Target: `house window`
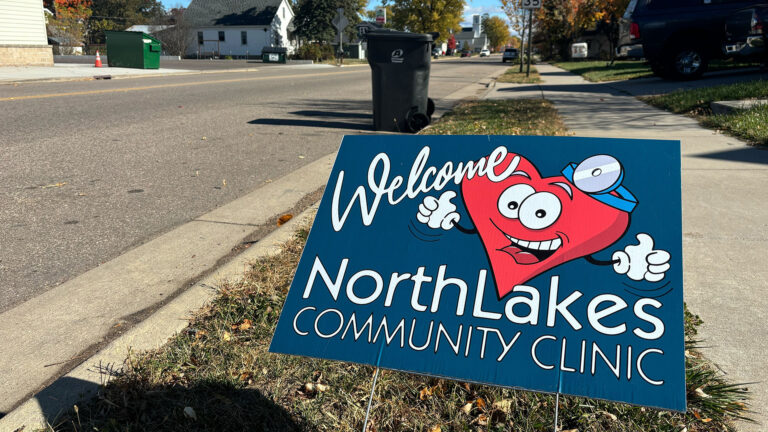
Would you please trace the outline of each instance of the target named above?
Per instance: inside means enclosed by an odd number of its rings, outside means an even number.
[[[243,45],[247,45],[247,31],[241,31],[241,44]]]
[[[218,37],[219,41],[225,41],[225,32],[223,31],[219,31],[218,33]]]
[[[204,32],[200,31],[198,32],[197,33],[198,44],[200,45],[203,45],[204,42],[203,33]]]

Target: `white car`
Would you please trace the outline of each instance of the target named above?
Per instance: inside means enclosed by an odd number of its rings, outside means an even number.
[[[483,49],[480,53],[480,57],[483,57],[490,56],[490,51],[487,49]]]

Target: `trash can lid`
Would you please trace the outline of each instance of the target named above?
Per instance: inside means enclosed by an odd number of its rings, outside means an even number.
[[[428,42],[432,42],[433,40],[432,36],[433,35],[398,31],[387,29],[378,29],[369,31],[366,35],[367,39],[389,39],[406,40]]]

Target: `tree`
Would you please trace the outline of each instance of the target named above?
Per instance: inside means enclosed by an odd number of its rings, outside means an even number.
[[[355,25],[360,22],[360,16],[364,14],[366,4],[366,0],[299,0],[294,21],[296,29],[294,34],[305,41],[324,43],[332,43],[336,41],[337,31],[332,22],[337,13],[337,8],[343,7],[345,16],[350,24],[345,30],[348,38],[353,39],[356,34]]]
[[[47,34],[52,37],[58,39],[62,46],[79,46],[83,44],[86,33],[86,21],[92,12],[90,8],[91,4],[90,0],[54,0],[53,5],[55,12],[54,17],[48,19]]]
[[[172,26],[157,33],[157,37],[163,42],[163,48],[168,54],[173,55],[185,56],[190,40],[190,36],[191,28],[184,18],[184,13],[185,9],[181,7],[171,9],[168,13],[164,23]]]
[[[510,27],[517,33],[520,35],[520,49],[521,55],[519,56],[520,60],[520,72],[522,72],[523,66],[522,58],[523,59],[522,52],[524,48],[526,34],[527,20],[528,15],[526,10],[522,8],[522,0],[501,0],[502,5],[502,9],[508,17]]]
[[[482,26],[492,48],[497,51],[506,44],[510,37],[509,29],[505,20],[504,19],[494,16],[485,18],[482,22]]]
[[[447,48],[452,52],[456,49],[457,45],[457,42],[454,35],[452,34],[451,34],[447,41]]]
[[[93,14],[90,22],[91,38],[92,43],[104,43],[105,39],[104,35],[104,31],[109,30],[123,30],[133,25],[140,24],[149,24],[156,23],[165,17],[165,10],[162,4],[157,0],[96,0],[92,7]]]
[[[460,25],[465,5],[465,0],[389,0],[384,4],[391,5],[394,15],[392,20],[394,28],[417,33],[427,33],[436,32],[440,34],[436,41],[443,42],[447,40],[452,31],[460,31]]]

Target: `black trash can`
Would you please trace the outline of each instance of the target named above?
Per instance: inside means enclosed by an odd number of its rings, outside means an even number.
[[[375,130],[402,132],[416,132],[428,125],[435,106],[428,98],[428,91],[433,35],[402,32],[381,29],[367,32],[368,60],[372,72],[373,114]]]

